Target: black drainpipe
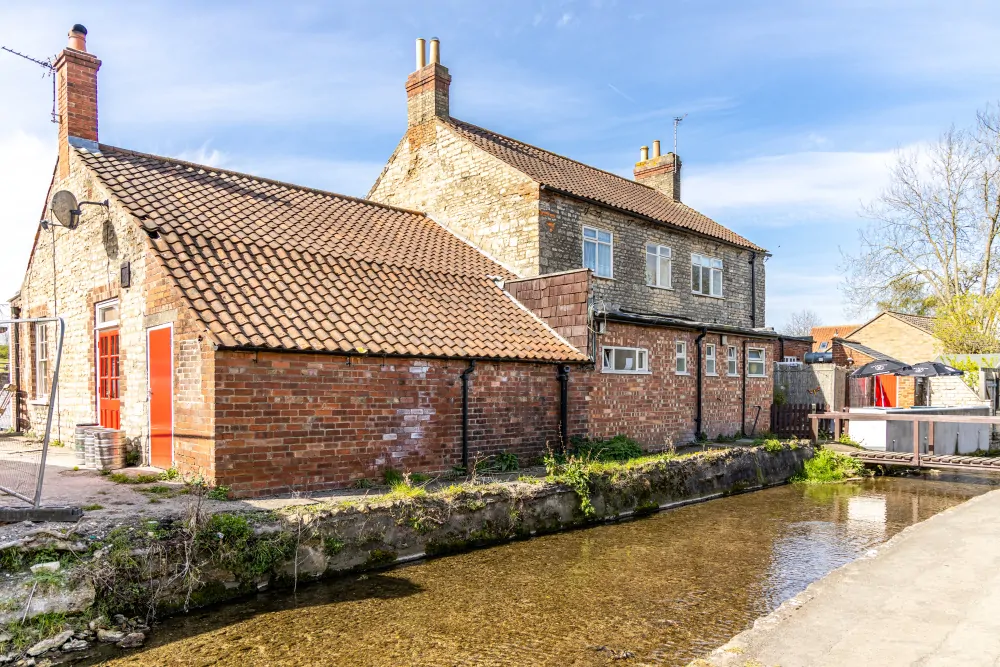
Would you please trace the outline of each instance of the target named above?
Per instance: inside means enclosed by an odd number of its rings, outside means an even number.
[[[698,438],[702,433],[702,423],[703,419],[702,408],[703,381],[702,356],[702,342],[707,334],[707,328],[702,327],[700,334],[696,337],[695,342],[697,353],[696,382],[696,400],[695,437]]]
[[[468,420],[469,412],[468,407],[468,397],[469,377],[475,369],[475,360],[469,360],[469,366],[461,373],[462,391],[462,466],[468,472],[469,460],[468,432],[469,434]]]
[[[742,360],[741,377],[742,381],[741,402],[741,434],[746,435],[745,427],[746,425],[746,385],[747,371],[746,367],[747,359],[747,344],[748,342],[745,338],[742,342]]]
[[[779,360],[784,361],[784,344],[785,340],[783,337],[779,338],[779,355],[781,359]]]
[[[751,251],[750,256],[750,270],[751,276],[750,280],[751,292],[751,311],[750,316],[751,328],[756,328],[756,260],[757,254],[755,251]]]
[[[568,419],[568,387],[570,367],[567,365],[560,365],[558,371],[558,378],[560,382],[560,432],[563,453],[569,450]]]

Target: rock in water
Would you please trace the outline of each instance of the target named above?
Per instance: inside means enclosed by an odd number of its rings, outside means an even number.
[[[97,637],[99,641],[107,643],[116,643],[122,641],[126,636],[124,632],[117,630],[113,630],[99,629],[97,632]]]
[[[37,643],[28,649],[27,654],[32,657],[40,655],[52,649],[58,648],[72,638],[73,632],[68,630],[48,639],[43,640]]]
[[[132,632],[125,636],[117,645],[122,648],[135,648],[143,645],[146,636],[141,632]]]
[[[76,639],[74,638],[62,645],[61,650],[65,652],[71,652],[85,650],[90,645],[87,641],[80,639]]]

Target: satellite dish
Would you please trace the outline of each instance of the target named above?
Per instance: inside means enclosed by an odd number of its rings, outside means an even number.
[[[61,190],[55,193],[51,201],[51,209],[53,214],[62,225],[70,229],[74,228],[78,219],[78,203],[74,194],[67,190]]]

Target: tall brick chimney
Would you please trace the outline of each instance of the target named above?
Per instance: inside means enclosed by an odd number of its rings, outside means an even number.
[[[69,176],[69,156],[70,138],[81,139],[90,142],[98,142],[97,74],[102,61],[86,51],[87,28],[77,23],[70,29],[68,47],[61,52],[55,63],[57,82],[57,98],[59,122],[59,152],[58,171],[60,180]]]
[[[408,125],[412,127],[429,121],[435,118],[448,119],[450,114],[449,109],[449,91],[451,79],[447,68],[440,64],[440,47],[438,38],[431,38],[430,43],[430,63],[427,62],[424,39],[416,39],[416,69],[407,79],[406,85],[407,97]]]
[[[647,147],[642,147],[640,154],[640,161],[636,163],[634,170],[634,177],[636,181],[657,189],[675,201],[680,201],[681,189],[680,173],[681,169],[681,159],[671,152],[661,156],[660,151],[660,141],[656,139],[653,143],[653,155],[649,158]]]

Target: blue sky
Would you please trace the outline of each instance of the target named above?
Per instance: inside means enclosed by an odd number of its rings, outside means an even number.
[[[98,87],[101,141],[363,197],[405,129],[405,78],[412,69],[415,37],[440,37],[443,61],[452,73],[452,115],[628,177],[640,146],[658,138],[670,146],[673,116],[688,113],[680,131],[684,201],[772,251],[767,267],[768,325],[781,327],[791,312],[808,306],[830,324],[847,318],[838,287],[840,250],[854,248],[860,204],[879,194],[894,150],[930,141],[951,124],[971,124],[976,109],[1000,98],[1000,2],[710,2],[706,1],[398,2],[26,2],[6,0],[0,6],[0,44],[40,57],[55,55],[65,45],[67,28],[78,21],[89,28],[88,49],[103,60]],[[50,123],[51,89],[39,67],[0,52],[0,230],[0,300],[18,290],[56,153],[56,127]]]

